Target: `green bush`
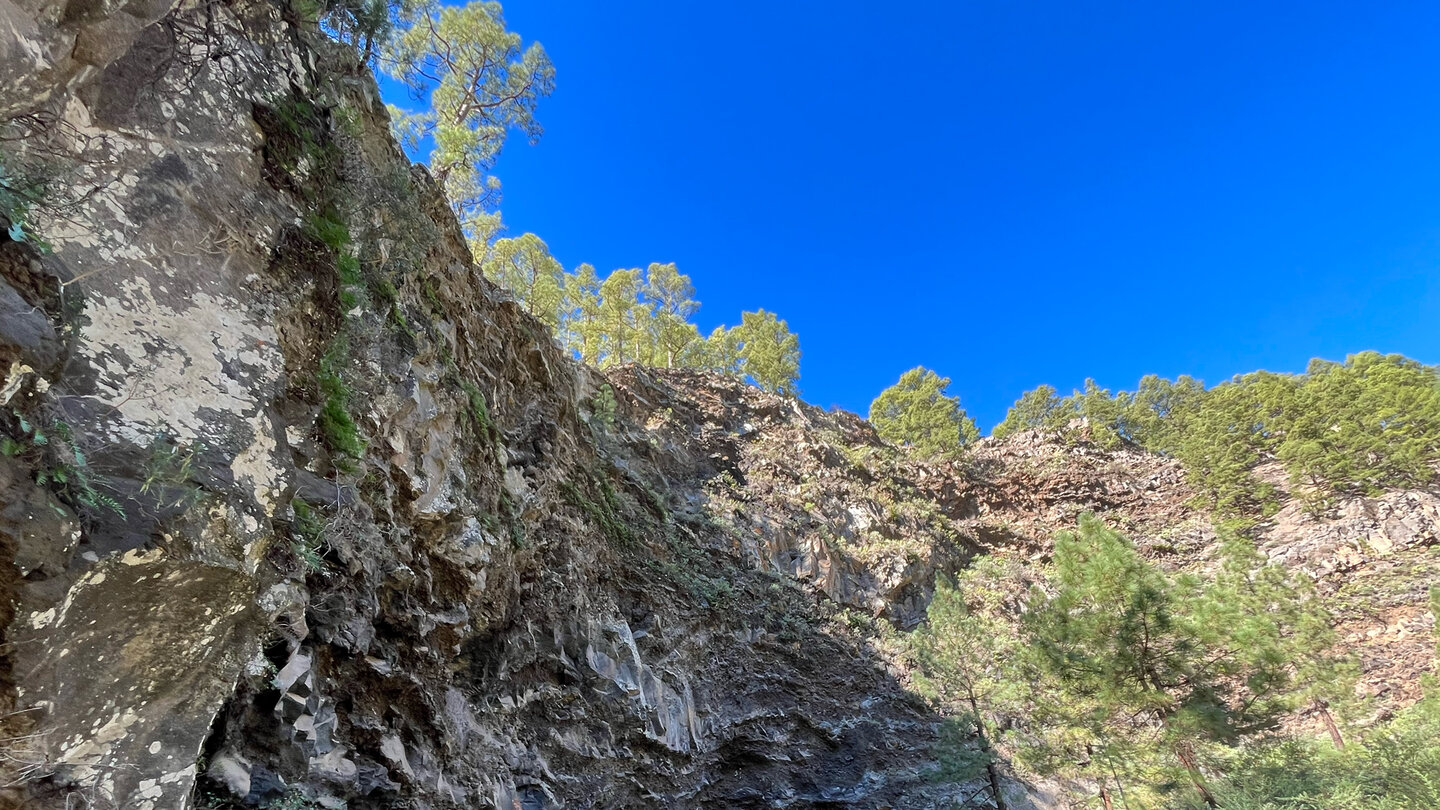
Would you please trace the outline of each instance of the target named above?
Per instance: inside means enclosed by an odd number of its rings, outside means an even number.
[[[307,569],[313,572],[323,569],[322,553],[324,548],[325,521],[318,511],[305,500],[297,496],[292,500],[291,507],[295,518],[292,527],[292,549]]]
[[[27,176],[13,168],[13,160],[8,166],[4,155],[0,153],[0,222],[3,226],[3,232],[9,240],[17,242],[30,242],[43,251],[49,251],[49,245],[35,236],[29,224],[34,206],[44,198],[47,190],[44,182]]]
[[[591,408],[593,416],[593,422],[601,429],[607,432],[612,431],[615,424],[617,404],[612,387],[608,384],[603,384],[600,388],[591,398]]]
[[[1440,708],[1433,697],[1341,751],[1317,740],[1282,737],[1264,739],[1242,747],[1224,765],[1227,775],[1215,781],[1214,791],[1221,810],[1417,810],[1440,807]],[[1205,806],[1197,800],[1171,806],[1179,810],[1202,810]]]
[[[362,458],[367,445],[360,435],[359,428],[350,412],[351,389],[342,376],[342,365],[348,353],[348,342],[339,336],[323,357],[317,375],[317,384],[321,401],[321,410],[318,421],[320,435],[325,446],[338,457],[335,465],[344,471],[352,471],[354,467],[353,461]]]
[[[23,458],[34,468],[36,484],[50,489],[64,501],[74,506],[93,511],[108,510],[123,518],[126,514],[119,501],[97,489],[93,473],[86,456],[77,443],[69,423],[56,419],[43,426],[17,411],[11,411],[4,423],[7,435],[0,437],[0,455]]]

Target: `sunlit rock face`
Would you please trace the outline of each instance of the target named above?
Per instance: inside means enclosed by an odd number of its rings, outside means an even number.
[[[45,189],[27,218],[27,239],[0,239],[0,420],[11,443],[0,457],[0,739],[0,808],[335,807],[364,808],[940,807],[981,794],[983,782],[935,782],[932,748],[941,719],[913,694],[898,638],[922,621],[937,577],[990,550],[1044,559],[1051,533],[1096,510],[1167,566],[1206,566],[1215,533],[1173,460],[1030,435],[981,444],[963,463],[927,464],[882,443],[865,422],[711,375],[621,367],[604,374],[575,364],[540,325],[478,275],[450,209],[425,172],[400,154],[368,68],[309,24],[297,5],[253,2],[0,2],[0,145],[7,173]],[[1339,594],[1417,564],[1436,534],[1433,496],[1410,492],[1342,505],[1329,517],[1280,513],[1267,536],[1272,556],[1312,568]],[[1358,645],[1377,650],[1366,687],[1401,702],[1430,636],[1414,593],[1396,593],[1388,614],[1346,618]],[[1049,806],[1048,794],[1011,779],[1010,807]]]

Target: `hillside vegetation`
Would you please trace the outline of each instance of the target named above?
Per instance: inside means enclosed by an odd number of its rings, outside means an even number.
[[[1153,376],[1144,377],[1135,391],[1111,393],[1088,379],[1084,389],[1061,399],[1050,386],[1024,393],[993,433],[998,437],[1032,427],[1067,432],[1078,419],[1094,441],[1108,446],[1127,441],[1151,451],[1175,457],[1185,463],[1194,483],[1220,512],[1238,513],[1274,507],[1274,488],[1253,474],[1260,462],[1273,459],[1282,463],[1291,481],[1318,510],[1337,497],[1429,484],[1434,478],[1440,454],[1440,378],[1436,369],[1399,355],[1363,351],[1340,362],[1315,359],[1303,375],[1251,372],[1207,389],[1196,379],[1183,376],[1174,381]]]
[[[1363,352],[1340,362],[1315,360],[1301,376],[1255,372],[1207,389],[1194,378],[1145,377],[1136,391],[1111,393],[1092,382],[1063,399],[1048,385],[1023,394],[993,433],[997,440],[1029,431],[1107,448],[1134,447],[1181,462],[1198,503],[1212,515],[1220,557],[1207,567],[1171,574],[1139,554],[1129,540],[1085,514],[1076,531],[1056,535],[1052,560],[1019,573],[990,565],[971,566],[954,586],[940,585],[915,650],[936,694],[952,696],[980,741],[983,762],[997,737],[1031,770],[1089,783],[1106,808],[1125,792],[1145,805],[1188,806],[1188,800],[1213,807],[1419,807],[1440,804],[1440,746],[1434,742],[1440,699],[1431,675],[1424,700],[1393,719],[1355,731],[1357,657],[1337,646],[1332,615],[1306,572],[1287,569],[1257,553],[1255,541],[1281,506],[1282,490],[1263,472],[1278,465],[1288,481],[1284,497],[1321,516],[1341,500],[1429,486],[1440,465],[1440,373],[1403,356]],[[962,456],[967,441],[949,427],[938,444],[936,425],[953,425],[964,413],[931,371],[929,396],[914,396],[919,368],[878,398],[871,414],[884,435],[929,455]],[[1276,736],[1277,729],[1297,710],[1323,717],[1330,747],[1306,737]],[[1431,611],[1440,610],[1440,589],[1431,589]]]

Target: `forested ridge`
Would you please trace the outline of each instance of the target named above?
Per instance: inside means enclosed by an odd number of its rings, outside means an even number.
[[[1407,808],[1440,807],[1440,683],[1426,675],[1423,701],[1393,717],[1377,714],[1355,693],[1359,657],[1337,644],[1332,613],[1308,576],[1272,563],[1256,551],[1255,536],[1280,504],[1280,489],[1263,474],[1267,465],[1283,469],[1289,494],[1318,516],[1343,499],[1431,486],[1440,464],[1440,372],[1403,356],[1361,351],[1342,362],[1314,360],[1304,374],[1250,373],[1208,388],[1195,378],[1144,377],[1134,391],[1111,392],[1090,381],[1066,397],[1047,385],[1022,394],[993,434],[999,442],[1028,430],[1062,443],[1135,448],[1180,460],[1201,505],[1212,513],[1220,546],[1214,564],[1197,571],[1166,571],[1096,517],[1081,516],[1076,530],[1058,534],[1050,558],[1039,565],[1002,557],[985,558],[937,589],[927,624],[911,640],[926,691],[958,711],[958,724],[982,741],[978,749],[958,745],[941,757],[948,767],[992,770],[997,747],[1031,770],[1090,785],[1090,797],[1105,807]],[[923,455],[963,461],[977,434],[946,379],[917,367],[874,401],[870,417],[882,435]],[[1300,714],[1322,719],[1323,741],[1284,729]],[[1440,617],[1440,588],[1430,589],[1431,613]]]
[[[631,362],[655,367],[703,370],[742,377],[767,390],[794,395],[800,371],[799,337],[790,331],[786,322],[765,309],[742,313],[741,323],[733,327],[719,326],[703,338],[691,318],[700,306],[691,280],[672,263],[652,263],[646,268],[616,269],[601,279],[591,264],[581,264],[572,272],[565,272],[534,233],[512,238],[500,238],[486,248],[481,266],[486,275],[521,301],[528,312],[547,324],[577,359],[603,368]]]
[[[1282,464],[1291,481],[1317,510],[1337,497],[1426,485],[1434,479],[1440,459],[1440,370],[1400,355],[1363,351],[1340,361],[1314,359],[1302,375],[1255,371],[1207,388],[1203,382],[1185,374],[1172,381],[1152,374],[1142,378],[1134,391],[1109,391],[1092,380],[1063,398],[1052,385],[1043,385],[1021,395],[992,433],[997,440],[1024,430],[1046,431],[1065,441],[1081,437],[1102,447],[1133,446],[1183,461],[1194,485],[1216,510],[1233,517],[1263,513],[1274,506],[1274,486],[1256,477],[1255,470],[1263,461]],[[956,454],[979,436],[957,397],[946,394],[950,380],[920,367],[907,373],[873,402],[870,417],[885,438],[932,455]]]
[[[1109,446],[1123,441],[1184,461],[1195,483],[1221,511],[1237,513],[1273,505],[1273,488],[1254,476],[1255,465],[1270,459],[1282,463],[1291,480],[1319,508],[1333,497],[1424,485],[1433,480],[1440,455],[1440,376],[1436,369],[1400,355],[1368,351],[1355,354],[1341,362],[1315,359],[1302,375],[1256,371],[1208,388],[1187,375],[1173,381],[1151,375],[1142,379],[1135,391],[1111,393],[1087,379],[1084,389],[1062,398],[1046,385],[1024,394],[993,433],[999,438],[1020,429],[1070,430],[1078,418],[1096,442]]]

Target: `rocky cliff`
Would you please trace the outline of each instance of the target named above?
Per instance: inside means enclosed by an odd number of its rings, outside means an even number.
[[[988,551],[1043,557],[1048,536],[1086,509],[1103,513],[1169,565],[1205,565],[1214,534],[1174,461],[1027,436],[982,446],[961,465],[925,465],[882,443],[864,421],[707,375],[620,367],[605,375],[574,363],[539,325],[478,274],[447,205],[426,174],[398,151],[369,71],[289,5],[223,0],[130,2],[0,0],[0,113],[7,184],[38,190],[6,211],[0,251],[0,537],[3,641],[0,805],[14,807],[934,807],[979,796],[984,785],[936,782],[929,752],[941,720],[913,695],[888,638],[920,622],[936,576]],[[1320,519],[1282,510],[1265,535],[1271,556],[1313,569],[1348,610],[1346,632],[1367,651],[1367,688],[1407,701],[1431,638],[1417,584],[1436,574],[1437,499],[1430,493],[1393,493]],[[1045,797],[1015,781],[1016,806]]]

